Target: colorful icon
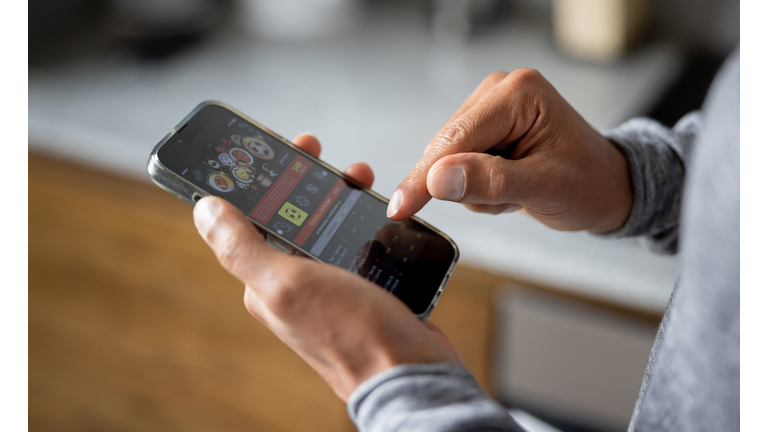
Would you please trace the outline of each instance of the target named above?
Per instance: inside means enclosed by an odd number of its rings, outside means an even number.
[[[301,225],[307,217],[307,213],[301,210],[289,202],[285,202],[281,208],[278,212],[281,216],[285,218],[289,221],[298,226],[302,226]]]
[[[238,148],[232,148],[229,153],[230,157],[237,163],[242,164],[248,164],[248,165],[252,164],[254,160],[252,155],[246,151],[242,149]]]
[[[233,134],[231,137],[231,141],[238,145],[242,145],[241,136],[237,134]]]
[[[230,155],[226,153],[223,153],[219,154],[218,158],[221,163],[226,166],[232,166],[234,165],[234,161]]]
[[[220,168],[220,165],[218,161],[212,159],[208,161],[208,165],[212,168],[216,169]]]
[[[276,177],[278,176],[278,172],[275,169],[271,168],[269,164],[265,163],[262,165],[262,169],[266,171],[271,177]]]
[[[248,165],[239,164],[232,167],[231,170],[232,175],[239,181],[246,183],[252,183],[254,179],[255,175],[255,170],[252,166]]]
[[[299,195],[295,197],[295,202],[302,207],[308,207],[310,204],[310,200],[302,195]]]
[[[265,142],[264,138],[259,135],[255,135],[257,136],[243,138],[242,140],[246,148],[255,155],[260,158],[266,160],[270,160],[274,158],[275,154],[271,147]]]
[[[215,172],[208,175],[207,182],[209,186],[220,192],[225,193],[230,192],[234,190],[235,184],[232,179],[228,177],[225,173],[219,172]]]

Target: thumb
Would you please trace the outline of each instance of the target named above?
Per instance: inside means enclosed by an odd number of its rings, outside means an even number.
[[[258,287],[274,278],[273,272],[281,267],[281,261],[289,257],[267,245],[263,237],[256,228],[238,208],[223,199],[211,196],[203,198],[196,203],[194,210],[194,222],[200,234],[215,254],[221,265],[232,275],[251,286]]]
[[[496,205],[513,203],[518,204],[523,204],[527,197],[529,188],[528,163],[527,159],[511,160],[483,153],[459,153],[442,158],[431,167],[427,177],[427,185],[430,195],[436,199],[458,202],[466,204],[479,204]]]

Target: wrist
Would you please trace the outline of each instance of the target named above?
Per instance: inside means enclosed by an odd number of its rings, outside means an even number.
[[[630,172],[628,163],[622,151],[609,139],[601,136],[606,152],[603,172],[607,175],[602,176],[599,180],[604,190],[602,195],[606,198],[602,216],[597,223],[587,230],[593,233],[603,233],[617,230],[624,226],[629,218],[634,202],[634,196]]]
[[[432,364],[452,362],[427,330],[419,327],[419,331],[413,332],[407,336],[385,332],[372,331],[355,343],[349,345],[347,349],[337,350],[327,357],[330,361],[326,363],[329,374],[323,374],[333,389],[342,400],[346,401],[351,393],[364,382],[374,376],[403,364]]]

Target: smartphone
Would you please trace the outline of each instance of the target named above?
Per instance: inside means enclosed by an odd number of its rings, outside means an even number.
[[[388,200],[299,148],[270,130],[225,104],[208,101],[200,104],[154,147],[148,162],[148,174],[157,185],[191,204],[205,196],[212,195],[224,198],[242,210],[265,236],[269,244],[286,253],[299,255],[348,270],[376,284],[399,298],[418,316],[424,318],[431,314],[459,258],[458,247],[448,236],[416,217],[400,222],[391,221],[386,215]]]

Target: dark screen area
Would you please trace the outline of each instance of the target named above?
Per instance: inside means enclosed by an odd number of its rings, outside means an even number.
[[[424,225],[412,219],[395,223],[386,217],[386,203],[286,144],[269,132],[221,107],[207,105],[185,125],[159,150],[160,161],[167,167],[213,195],[227,199],[266,229],[325,262],[358,274],[400,297],[417,313],[421,313],[430,303],[453,259],[455,252],[449,242]]]

